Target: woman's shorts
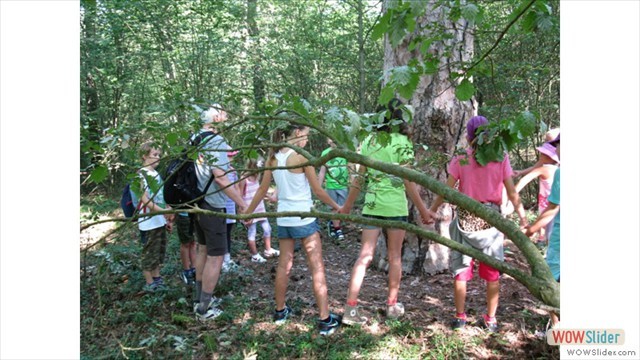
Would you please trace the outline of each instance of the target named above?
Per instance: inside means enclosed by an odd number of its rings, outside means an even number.
[[[363,214],[363,217],[375,219],[387,220],[392,221],[397,221],[408,222],[408,217],[406,216],[385,217],[383,216],[369,215]],[[381,227],[380,226],[363,224],[363,229],[381,229]]]
[[[306,225],[290,227],[284,226],[277,226],[278,236],[279,239],[303,239],[308,237],[319,231],[319,228],[316,221]]]

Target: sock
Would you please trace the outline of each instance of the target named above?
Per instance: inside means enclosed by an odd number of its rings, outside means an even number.
[[[456,318],[462,319],[465,320],[467,319],[466,313],[464,312],[462,313],[456,313]]]
[[[224,256],[224,262],[229,262],[231,260],[230,255],[230,253],[226,253]]]
[[[330,323],[331,321],[331,314],[330,316],[323,320],[321,318],[320,322],[326,323]]]
[[[207,310],[209,304],[212,298],[212,293],[207,293],[201,290],[200,301],[197,311],[201,314],[204,314]]]
[[[153,282],[157,284],[163,284],[163,280],[162,277],[153,277]]]
[[[486,323],[496,323],[497,321],[495,317],[489,317],[488,314],[484,314],[483,317]]]
[[[276,312],[279,313],[280,313],[284,312],[286,308],[286,303],[282,310],[278,310],[276,307]]]
[[[351,300],[353,301],[347,300],[347,305],[350,306],[354,307],[357,306],[357,300]]]
[[[201,294],[202,286],[202,282],[200,279],[198,282],[198,279],[195,283],[195,289],[196,291],[194,299],[199,301]]]

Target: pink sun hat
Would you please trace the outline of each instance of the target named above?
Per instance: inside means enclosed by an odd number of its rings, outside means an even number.
[[[558,157],[556,152],[556,148],[548,142],[546,142],[541,146],[537,147],[536,150],[541,153],[546,155],[557,163],[561,163]]]

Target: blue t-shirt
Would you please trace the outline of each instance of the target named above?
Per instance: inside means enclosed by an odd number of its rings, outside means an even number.
[[[547,252],[546,261],[550,268],[556,281],[560,279],[560,212],[559,210],[554,218],[553,229],[549,242],[549,246]],[[554,176],[551,192],[548,198],[549,202],[559,206],[560,204],[560,169],[559,167]]]

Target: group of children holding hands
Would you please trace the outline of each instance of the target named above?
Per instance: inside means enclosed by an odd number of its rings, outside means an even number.
[[[306,147],[310,128],[299,125],[290,125],[274,134],[273,142],[283,146],[271,150],[262,170],[257,160],[248,160],[244,173],[233,181],[246,205],[238,214],[265,213],[264,201],[273,180],[277,189],[277,212],[310,212],[313,205],[312,194],[338,213],[349,214],[361,190],[366,189],[362,215],[367,218],[407,222],[408,217],[408,196],[418,211],[422,222],[426,224],[438,219],[437,210],[444,200],[438,195],[429,208],[423,201],[415,183],[360,165],[347,190],[348,173],[346,160],[333,161],[322,168],[320,179],[314,167],[307,164],[308,160],[294,149]],[[488,122],[483,116],[474,116],[467,122],[466,133],[469,146],[465,155],[456,156],[449,162],[447,185],[499,212],[504,188],[513,204],[523,229],[529,237],[556,219],[540,239],[549,239],[547,259],[554,275],[559,282],[559,170],[555,171],[559,162],[559,135],[537,149],[540,153],[540,160],[515,186],[509,157],[483,166],[475,161],[476,139]],[[294,312],[287,302],[287,288],[294,257],[294,242],[300,238],[309,265],[318,312],[317,328],[322,336],[332,334],[342,323],[350,325],[367,323],[367,318],[358,305],[358,298],[368,265],[372,262],[381,228],[377,226],[363,225],[360,252],[351,272],[343,317],[330,312],[319,228],[316,218],[295,216],[276,218],[279,251],[271,248],[271,228],[266,218],[257,218],[244,222],[248,232],[248,245],[253,263],[263,263],[266,257],[279,256],[275,280],[275,307],[272,320],[279,324],[285,322]],[[389,133],[389,140],[380,145],[375,133],[368,136],[361,144],[361,154],[375,160],[410,167],[415,158],[409,128],[403,120],[401,102],[394,98],[385,108],[385,122],[377,131]],[[157,215],[138,219],[143,241],[142,265],[146,283],[145,289],[151,291],[164,287],[159,271],[166,246],[165,226],[170,231],[174,215]],[[459,208],[450,226],[451,239],[472,247],[498,260],[503,261],[503,234],[474,215]],[[386,232],[389,265],[386,316],[391,319],[404,316],[404,305],[397,301],[402,274],[401,253],[406,230],[389,228]],[[468,324],[465,310],[466,282],[473,278],[474,259],[452,250],[450,267],[454,277],[454,300],[456,312],[451,326],[457,330]],[[500,272],[489,265],[479,262],[479,276],[487,282],[487,310],[478,324],[490,331],[498,331],[497,314]],[[177,214],[184,282],[191,283],[195,254],[194,242],[187,241],[191,232],[185,216]],[[540,179],[540,218],[529,227],[518,191],[535,177]],[[162,189],[145,181],[142,214],[169,208],[163,203]],[[160,155],[160,151],[146,144],[142,146],[143,179],[153,178],[161,183],[160,175],[155,171]],[[339,221],[333,220],[328,224],[330,235],[338,239],[344,238]],[[257,224],[262,227],[265,250],[261,256],[255,242]],[[327,191],[321,185],[325,177]],[[228,169],[227,176],[236,170]],[[212,307],[219,305],[212,300]]]

